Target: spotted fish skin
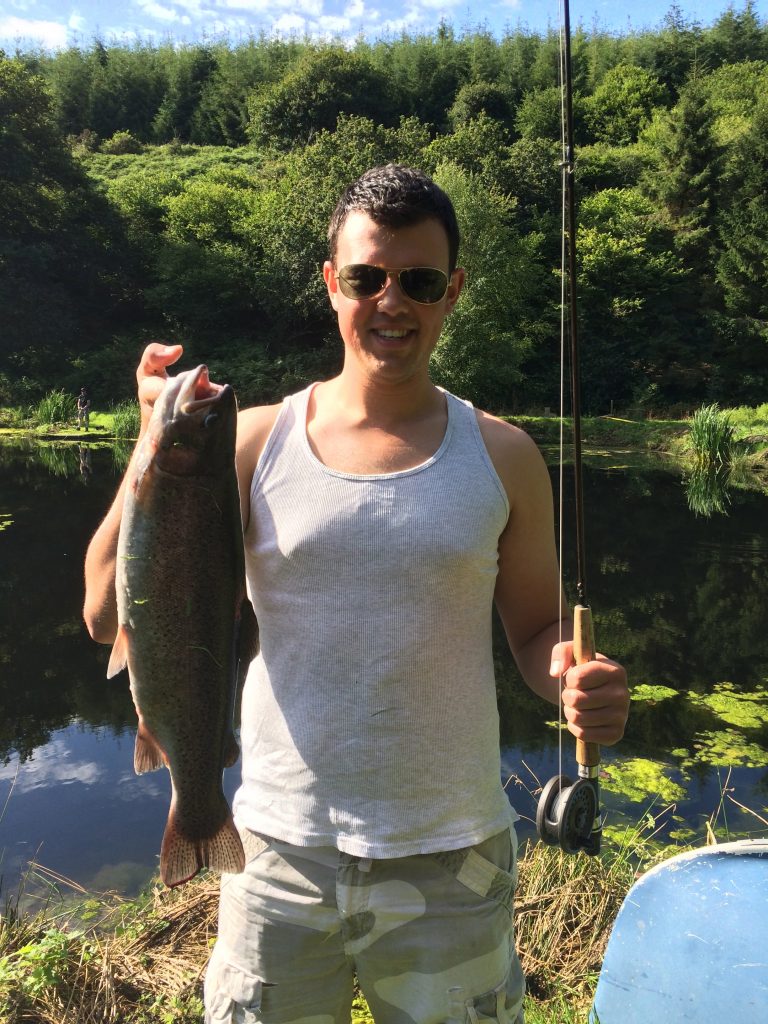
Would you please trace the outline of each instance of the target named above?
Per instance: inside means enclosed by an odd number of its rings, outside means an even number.
[[[232,727],[238,681],[255,651],[256,631],[252,608],[246,597],[242,530],[235,460],[237,405],[232,388],[211,383],[205,365],[168,379],[132,462],[118,541],[116,584],[119,628],[107,675],[112,676],[127,666],[138,721],[134,763],[137,774],[168,766],[172,785],[171,803],[161,849],[160,870],[163,881],[171,887],[185,882],[205,866],[230,873],[244,869],[243,847],[222,787],[223,770],[236,762],[239,752]]]

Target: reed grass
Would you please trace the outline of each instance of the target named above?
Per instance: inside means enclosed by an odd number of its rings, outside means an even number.
[[[40,426],[71,423],[76,416],[76,398],[62,389],[48,392],[31,411],[33,421]]]
[[[116,404],[111,411],[113,422],[113,436],[119,439],[134,439],[138,437],[140,425],[140,410],[136,401],[126,401]]]
[[[722,411],[716,403],[698,409],[692,416],[690,424],[689,442],[697,463],[701,465],[716,466],[729,466],[733,454],[734,438],[734,427],[729,413]]]

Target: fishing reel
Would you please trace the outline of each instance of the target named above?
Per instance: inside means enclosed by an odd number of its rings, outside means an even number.
[[[565,853],[575,853],[581,850],[590,855],[596,855],[600,850],[601,826],[597,778],[578,778],[574,783],[567,775],[556,775],[546,784],[539,799],[536,818],[536,826],[539,837],[548,845],[559,846]]]

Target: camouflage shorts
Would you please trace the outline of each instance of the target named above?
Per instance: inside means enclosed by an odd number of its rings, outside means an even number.
[[[522,1024],[523,974],[513,946],[512,905],[516,879],[516,841],[513,827],[475,846],[450,852],[370,861],[326,847],[295,847],[252,833],[243,833],[248,863],[244,873],[222,877],[219,935],[205,978],[206,1024],[350,1024],[354,975],[358,980],[377,1024],[478,1024],[485,1021],[503,1024]]]

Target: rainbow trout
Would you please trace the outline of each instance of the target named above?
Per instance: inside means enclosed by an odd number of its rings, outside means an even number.
[[[223,769],[235,763],[239,752],[232,728],[239,671],[244,673],[256,646],[255,617],[245,594],[243,542],[235,462],[236,400],[232,388],[211,383],[205,365],[170,378],[155,405],[147,432],[138,447],[126,493],[118,544],[116,580],[119,627],[108,669],[108,678],[127,666],[138,719],[134,764],[137,774],[168,766],[171,778],[172,798],[161,849],[160,866],[162,880],[171,887],[188,880],[204,866],[235,873],[244,869],[243,849],[222,786]]]

